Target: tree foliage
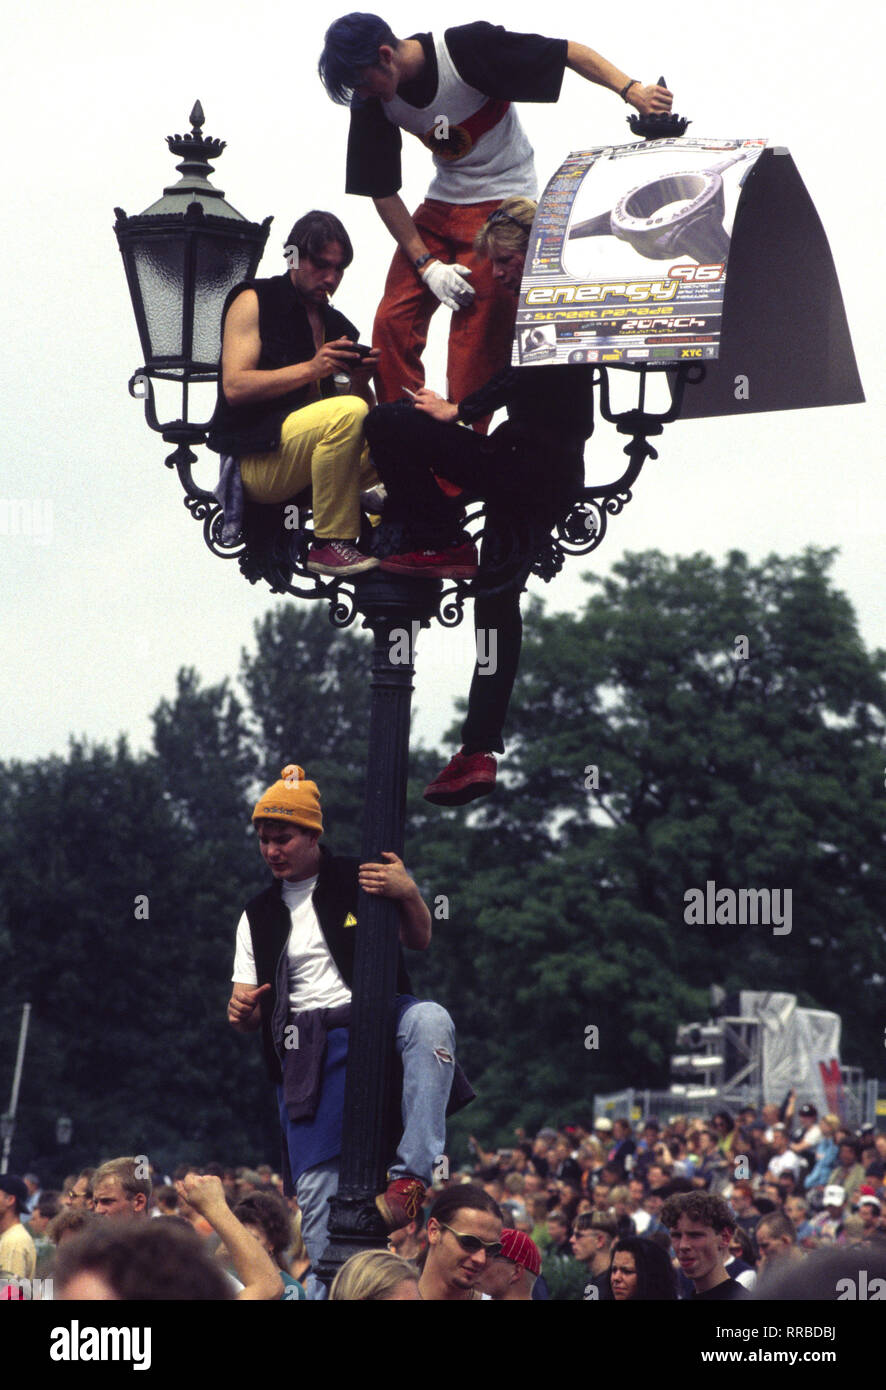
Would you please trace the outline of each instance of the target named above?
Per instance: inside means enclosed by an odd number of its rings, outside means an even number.
[[[844,1020],[843,1058],[877,1073],[882,1060],[882,983],[886,975],[883,758],[886,656],[864,651],[849,603],[829,584],[830,553],[811,550],[795,559],[771,558],[757,568],[736,552],[720,567],[705,555],[671,561],[656,552],[625,557],[579,615],[545,615],[537,605],[528,612],[521,669],[511,713],[507,785],[469,818],[474,828],[455,845],[427,845],[428,872],[436,883],[451,882],[452,919],[422,983],[459,1008],[463,1051],[479,1060],[480,1112],[500,1125],[586,1109],[591,1093],[632,1084],[665,1085],[675,1023],[706,1010],[707,986],[794,991],[802,1004],[837,1010]],[[683,894],[710,881],[721,887],[791,890],[793,929],[780,937],[764,926],[688,926]],[[599,1028],[599,1049],[585,1047],[588,1025]],[[504,845],[502,868],[486,867]]]
[[[449,1006],[479,1101],[453,1123],[452,1152],[474,1127],[487,1137],[590,1111],[593,1094],[630,1085],[665,1085],[675,1025],[706,1010],[707,987],[789,990],[804,1004],[837,1010],[844,1018],[843,1058],[876,1073],[881,1065],[885,816],[882,782],[886,657],[864,650],[848,601],[829,582],[830,553],[813,551],[753,566],[738,552],[719,566],[705,555],[670,560],[655,552],[625,557],[577,614],[549,614],[530,604],[503,771],[496,795],[465,810],[440,811],[420,798],[440,756],[419,748],[411,753],[407,856],[434,914],[435,947],[409,962],[418,991]],[[362,633],[330,629],[323,614],[281,604],[257,626],[255,649],[242,655],[241,695],[227,681],[206,688],[190,669],[155,712],[151,753],[72,742],[67,757],[0,766],[0,1036],[11,1073],[20,1003],[29,998],[33,1009],[14,1155],[56,1173],[112,1153],[145,1152],[167,1165],[182,1158],[278,1158],[273,1105],[255,1041],[234,1036],[224,1020],[237,915],[265,878],[249,823],[254,796],[290,761],[300,762],[321,787],[328,841],[338,852],[359,853],[368,708],[369,643]],[[690,925],[684,918],[684,894],[712,879],[718,887],[791,890],[792,931],[779,937],[765,926]],[[54,1120],[63,1113],[74,1120],[74,1151],[55,1149]]]

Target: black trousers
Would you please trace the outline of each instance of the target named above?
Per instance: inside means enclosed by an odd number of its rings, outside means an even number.
[[[499,592],[476,595],[474,609],[477,654],[461,738],[466,752],[504,751],[503,728],[518,667],[522,637],[520,596],[529,574],[538,537],[551,529],[565,505],[570,486],[580,486],[581,455],[574,450],[552,459],[549,444],[528,433],[501,427],[488,437],[459,425],[438,422],[409,403],[379,405],[366,416],[365,431],[375,467],[387,490],[385,521],[421,524],[430,548],[446,548],[462,541],[462,501],[483,500],[486,504],[486,522],[481,546],[480,573],[494,569],[498,577],[504,569],[511,582]],[[463,488],[463,499],[447,498],[436,483],[436,474]]]

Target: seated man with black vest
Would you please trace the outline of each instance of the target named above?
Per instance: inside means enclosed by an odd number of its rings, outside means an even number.
[[[223,455],[220,488],[231,498],[224,479],[238,466],[243,495],[259,504],[287,503],[311,488],[315,539],[308,554],[307,569],[322,574],[347,577],[374,568],[378,562],[353,546],[360,532],[360,492],[378,482],[363,437],[363,420],[373,400],[368,381],[378,362],[379,352],[358,353],[351,347],[360,337],[353,324],[328,304],[354,254],[344,225],[331,212],[311,211],[293,225],[286,249],[289,271],[283,275],[240,283],[227,296],[222,319],[222,350],[218,400],[208,439],[209,447]],[[334,379],[351,378],[345,394],[337,394]],[[229,526],[229,507],[224,502],[226,533]]]
[[[319,790],[296,765],[288,765],[277,782],[263,794],[253,811],[261,852],[276,882],[248,903],[238,925],[229,1021],[241,1033],[261,1029],[267,1068],[277,1087],[282,1132],[285,1189],[296,1194],[302,1213],[302,1234],[313,1265],[322,1257],[327,1241],[328,1199],[337,1192],[351,993],[357,923],[358,888],[397,900],[401,945],[426,950],[431,938],[431,917],[416,885],[397,855],[385,851],[382,864],[334,856],[317,842],[323,829]],[[445,1114],[474,1095],[454,1061],[454,1028],[449,1014],[437,1004],[414,999],[401,956],[397,986],[396,1045],[402,1064],[402,1132],[386,1192],[375,1200],[389,1230],[397,1229],[415,1218],[438,1160],[445,1152]]]

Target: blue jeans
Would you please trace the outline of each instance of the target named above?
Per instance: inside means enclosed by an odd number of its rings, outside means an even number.
[[[445,1153],[446,1133],[445,1116],[454,1073],[455,1031],[451,1017],[443,1007],[433,1002],[418,1002],[405,1010],[400,1018],[396,1038],[397,1050],[401,1057],[403,1072],[402,1107],[403,1131],[389,1176],[393,1179],[408,1175],[419,1177],[427,1187],[433,1180],[435,1169]]]
[[[436,1003],[427,1001],[413,1004],[405,1009],[399,1019],[395,1042],[403,1067],[402,1111],[403,1132],[389,1176],[394,1179],[408,1175],[419,1177],[428,1187],[445,1152],[445,1115],[453,1078],[455,1042],[454,1025],[447,1011]],[[296,1195],[302,1214],[302,1233],[311,1263],[315,1266],[324,1253],[328,1240],[329,1201],[338,1191],[339,1161],[337,1157],[305,1171],[296,1181]]]

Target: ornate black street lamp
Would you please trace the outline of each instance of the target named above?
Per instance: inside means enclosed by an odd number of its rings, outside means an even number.
[[[320,578],[305,569],[311,511],[300,509],[297,528],[283,527],[283,507],[248,506],[242,537],[224,538],[222,508],[214,493],[199,488],[192,479],[193,447],[205,441],[208,423],[188,419],[188,384],[217,381],[222,307],[231,287],[255,273],[271,218],[260,225],[246,222],[205,178],[225,145],[202,135],[203,111],[196,103],[190,135],[167,138],[171,152],[182,157],[182,179],[136,219],[118,210],[116,227],[146,364],[130,381],[131,395],[144,394],[147,423],[176,448],[165,462],[178,471],[189,512],[203,522],[204,540],[215,555],[236,559],[251,583],[263,578],[276,591],[329,600],[331,622],[344,627],[360,612],[373,637],[370,723],[362,858],[377,861],[385,849],[403,852],[415,635],[435,617],[449,627],[461,621],[464,598],[477,592],[477,584],[406,579],[375,571],[348,582]],[[393,1003],[396,987],[399,918],[392,900],[360,893],[360,931],[357,935],[339,1189],[331,1207],[330,1246],[318,1272],[329,1281],[350,1253],[385,1244],[386,1234],[373,1199],[385,1184],[385,1140],[391,1115],[393,1060]],[[612,485],[585,491],[554,539],[527,521],[493,574],[483,576],[487,590],[524,582],[530,568],[548,580],[561,569],[566,554],[587,552],[602,540],[607,512],[621,510],[627,489],[650,450],[644,439],[634,438],[628,471]],[[180,382],[182,401],[180,418],[161,424],[154,405],[153,380]],[[412,549],[408,533],[382,525],[375,539],[381,550]],[[631,433],[660,431],[660,421],[630,414]],[[482,534],[483,510],[469,507],[469,524],[477,540]]]

